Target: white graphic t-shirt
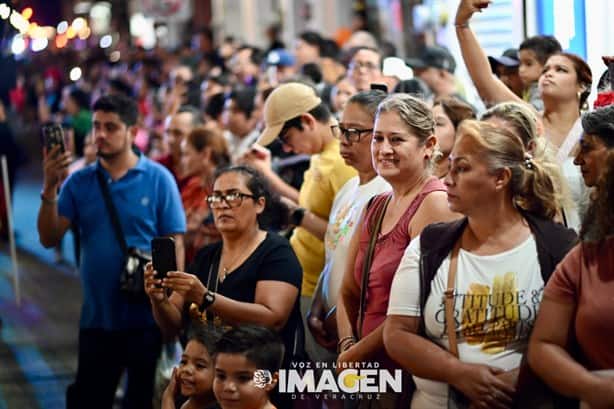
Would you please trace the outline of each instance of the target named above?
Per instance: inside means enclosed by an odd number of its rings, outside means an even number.
[[[375,195],[392,190],[390,186],[383,178],[378,176],[361,186],[357,175],[346,182],[336,195],[332,206],[324,242],[325,248],[325,264],[321,276],[324,300],[327,310],[336,305],[339,290],[345,270],[349,245],[361,214],[368,201]]]
[[[527,240],[510,250],[498,254],[482,256],[473,254],[462,249],[459,251],[455,291],[455,312],[459,357],[461,361],[498,367],[507,371],[518,367],[527,345],[529,336],[542,298],[544,284],[539,264],[535,240],[532,235]],[[420,249],[419,237],[415,237],[407,248],[393,280],[388,311],[388,315],[420,316],[420,284],[419,271]],[[425,322],[427,337],[447,350],[449,345],[446,331],[444,295],[447,283],[450,260],[449,254],[439,268],[431,284],[431,291],[425,307]],[[448,388],[446,384],[425,379],[414,377],[417,389],[412,400],[412,408],[446,408]]]

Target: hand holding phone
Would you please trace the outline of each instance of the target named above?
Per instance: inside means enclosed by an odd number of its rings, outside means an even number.
[[[176,271],[177,267],[175,249],[175,243],[173,237],[157,237],[151,240],[152,260],[153,267],[157,274],[155,278],[160,280],[166,278],[169,271]]]
[[[59,124],[54,123],[46,125],[42,126],[42,130],[43,142],[48,155],[54,147],[59,146],[59,148],[58,154],[66,153],[66,149],[64,137],[64,132],[62,128]]]

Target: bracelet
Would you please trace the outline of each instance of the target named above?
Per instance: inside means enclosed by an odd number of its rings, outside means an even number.
[[[45,196],[43,192],[40,193],[40,198],[43,203],[52,205],[57,203],[58,201],[57,197],[53,199],[50,199]]]
[[[337,347],[339,353],[344,351],[348,348],[346,348],[347,344],[348,344],[352,345],[356,343],[354,336],[345,336],[338,341]]]
[[[458,24],[453,25],[457,28],[469,28],[469,22],[465,22],[467,23],[459,24]]]

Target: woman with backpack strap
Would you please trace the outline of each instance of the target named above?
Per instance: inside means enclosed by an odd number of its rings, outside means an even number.
[[[460,125],[456,142],[450,157],[450,170],[445,179],[450,209],[465,215],[464,219],[450,223],[427,226],[419,239],[413,240],[403,256],[392,285],[387,319],[384,330],[384,342],[389,355],[414,375],[416,389],[411,408],[436,408],[459,407],[507,408],[512,406],[519,368],[539,305],[544,284],[558,263],[576,240],[575,233],[552,221],[556,213],[560,195],[550,174],[544,171],[540,158],[528,154],[521,139],[504,128],[477,121],[467,121]]]

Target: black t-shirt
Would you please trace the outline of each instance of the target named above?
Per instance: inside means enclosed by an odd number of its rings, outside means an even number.
[[[281,281],[296,286],[300,295],[302,279],[302,269],[295,254],[286,238],[274,233],[267,233],[266,238],[246,260],[242,265],[226,275],[225,280],[217,283],[217,290],[215,290],[215,282],[223,242],[214,243],[205,247],[198,252],[193,262],[188,269],[190,273],[195,274],[207,288],[224,296],[240,302],[254,303],[257,281]],[[288,365],[291,359],[302,357],[304,352],[304,333],[299,304],[300,297],[298,295],[286,324],[279,333],[286,349],[284,361],[284,368]]]

